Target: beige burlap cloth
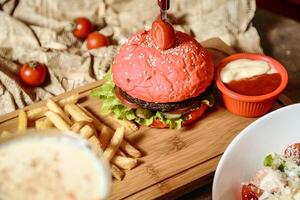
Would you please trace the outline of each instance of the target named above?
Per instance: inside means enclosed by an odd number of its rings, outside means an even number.
[[[118,48],[127,38],[138,30],[150,26],[152,21],[158,16],[159,11],[156,0],[25,0],[0,0],[0,115],[32,103],[73,89],[81,85],[101,79],[110,66]],[[176,29],[192,34],[199,42],[214,37],[219,37],[229,45],[242,51],[253,52],[261,52],[257,31],[251,24],[255,9],[255,0],[171,0],[171,12],[175,17]],[[97,30],[111,38],[115,45],[88,51],[83,42],[76,39],[70,30],[71,21],[78,16],[86,16],[97,26]],[[21,84],[18,78],[18,70],[22,64],[31,61],[38,61],[47,65],[50,73],[49,80],[43,87],[29,88]]]

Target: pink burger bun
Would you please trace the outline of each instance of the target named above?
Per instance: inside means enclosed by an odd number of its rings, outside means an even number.
[[[117,55],[114,60],[112,67],[112,77],[115,84],[124,91],[131,96],[149,102],[162,103],[179,102],[193,97],[197,97],[206,90],[213,80],[214,72],[213,62],[206,49],[201,46],[200,43],[187,34],[177,31],[176,34],[176,42],[174,46],[166,50],[162,50],[157,47],[154,42],[150,31],[141,31],[129,39],[126,43],[121,46]]]

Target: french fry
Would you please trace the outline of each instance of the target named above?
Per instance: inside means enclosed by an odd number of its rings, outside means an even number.
[[[100,157],[102,156],[102,152],[103,152],[100,146],[100,142],[98,138],[95,136],[93,136],[88,139],[91,144],[92,149],[96,155],[98,155]],[[125,173],[119,169],[116,165],[112,164],[111,167],[112,176],[118,180],[121,181],[125,175]]]
[[[59,115],[51,111],[47,111],[45,114],[46,118],[47,116],[51,122],[52,122],[54,126],[60,130],[64,131],[68,131],[72,129],[71,128],[68,123],[63,120]]]
[[[100,158],[102,155],[103,151],[102,151],[99,139],[94,135],[92,136],[87,140],[91,143],[92,150],[97,154],[95,155],[98,155]]]
[[[73,104],[66,104],[64,108],[67,113],[76,121],[78,122],[79,121],[86,121],[91,123],[92,121],[93,123],[93,119],[85,114],[77,105]]]
[[[40,120],[35,121],[35,128],[39,129],[43,130],[41,129],[46,129],[54,127],[53,126],[52,122],[46,117],[42,118],[38,119]]]
[[[113,132],[111,128],[107,126],[106,126],[102,123],[93,115],[86,109],[83,106],[79,105],[78,105],[82,110],[86,114],[90,117],[93,118],[93,123],[95,126],[95,127],[100,133],[99,139],[103,149],[105,149],[107,145],[113,134]],[[142,153],[128,142],[125,140],[124,140],[121,145],[121,148],[129,155],[135,158],[138,158],[142,156]],[[97,128],[98,126],[98,130]]]
[[[105,126],[102,122],[101,123],[99,119],[98,119],[91,113],[85,108],[79,104],[76,104],[86,115],[93,119],[93,122],[92,122],[94,125],[97,131],[101,132],[103,127]]]
[[[87,124],[83,126],[80,130],[80,135],[87,139],[94,135],[96,132],[95,133],[95,129],[91,124]]]
[[[119,149],[116,154],[122,156],[126,157],[127,156],[124,152]]]
[[[138,162],[137,159],[126,157],[116,155],[112,158],[111,162],[117,166],[123,169],[130,170],[137,166]]]
[[[129,155],[135,158],[139,158],[142,157],[142,153],[128,142],[125,139],[121,144],[120,148],[124,151]]]
[[[26,113],[24,110],[19,110],[18,119],[18,131],[22,131],[27,129],[27,122],[28,124],[27,120],[28,121]]]
[[[123,169],[129,170],[137,166],[138,161],[136,159],[132,158],[126,157],[127,156],[123,153],[126,156],[119,156],[117,155],[112,158],[112,163],[113,163],[119,167]],[[92,146],[92,150],[100,157],[102,156],[102,151],[100,146],[100,142],[98,138],[95,136],[93,136],[88,139]],[[118,153],[120,152],[122,151],[118,151]]]
[[[79,94],[77,93],[75,94],[73,94],[71,95],[66,98],[59,100],[58,103],[61,107],[63,107],[68,104],[76,104],[79,98]]]
[[[3,138],[4,138],[11,135],[12,133],[8,131],[4,131],[6,130],[2,131],[0,135],[0,139]]]
[[[116,166],[112,164],[111,167],[112,176],[118,180],[120,181],[124,178],[125,174],[123,171],[122,171]]]
[[[117,128],[110,142],[106,148],[103,154],[103,157],[109,161],[111,160],[119,148],[123,140],[124,136],[124,127],[121,127]]]
[[[69,118],[65,113],[61,107],[56,103],[53,101],[54,100],[48,99],[46,105],[49,110],[54,112],[61,116],[70,126],[72,123],[72,122]]]
[[[76,133],[79,133],[81,128],[87,124],[89,123],[85,121],[79,121],[81,122],[76,122],[72,125],[71,130]]]
[[[45,112],[49,111],[48,110],[48,108],[44,106],[42,107],[40,107],[27,111],[28,120],[32,121],[35,120],[36,120],[44,116]]]
[[[110,127],[106,126],[105,125],[102,129],[102,130],[99,136],[100,141],[103,149],[105,149],[109,143],[109,142],[111,139],[114,133],[114,132]]]
[[[125,130],[126,134],[130,134],[138,130],[138,126],[133,122],[128,120],[123,120],[117,119],[114,115],[110,114],[112,115],[108,115],[107,118],[108,119],[115,122],[120,125],[125,127]]]
[[[109,142],[112,137],[112,136],[114,132],[111,128],[105,125],[91,113],[86,109],[83,106],[79,105],[78,105],[84,113],[93,119],[93,123],[96,129],[99,133],[99,137],[101,145],[102,148],[105,149]]]
[[[28,111],[27,113],[28,119],[29,120],[31,121],[36,120],[44,116],[44,115],[48,110],[49,109],[45,106],[42,106]],[[67,104],[69,104],[73,103],[73,104],[77,103],[77,102],[79,98],[79,94],[72,94],[72,95],[59,101],[58,102],[59,105],[63,107]]]

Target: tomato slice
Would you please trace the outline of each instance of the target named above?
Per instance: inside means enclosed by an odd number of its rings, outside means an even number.
[[[154,119],[152,125],[151,123],[150,127],[155,128],[159,128],[164,129],[162,128],[167,128],[170,126],[164,123],[160,120],[158,119]]]
[[[186,126],[193,123],[199,119],[204,113],[206,110],[208,106],[205,104],[201,104],[201,105],[198,109],[194,110],[189,113],[184,115],[183,117],[184,121],[182,125],[185,126]],[[149,126],[155,128],[167,128],[170,126],[164,123],[160,120],[158,119],[154,119],[153,123]]]
[[[185,115],[183,117],[184,120],[183,125],[184,126],[191,124],[198,120],[205,112],[208,106],[205,104],[201,104],[201,105],[198,109],[191,111],[193,112],[188,113]]]
[[[253,184],[249,184],[247,185],[243,185],[242,188],[242,192],[241,190],[242,196],[242,200],[258,200],[261,195],[262,195],[263,191],[254,185]]]
[[[176,37],[174,29],[172,25],[165,21],[159,20],[157,20],[153,22],[152,25],[151,33],[155,43],[159,48],[164,50],[168,49],[174,45],[175,43]]]
[[[115,89],[115,93],[117,97],[122,103],[130,108],[135,109],[139,108],[140,106],[131,102],[125,97],[121,94],[119,88],[116,87]]]

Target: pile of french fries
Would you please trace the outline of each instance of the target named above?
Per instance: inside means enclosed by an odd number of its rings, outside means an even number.
[[[130,170],[138,165],[138,160],[142,155],[142,153],[128,142],[125,138],[124,132],[126,127],[122,126],[118,127],[115,131],[101,122],[99,119],[94,116],[86,109],[77,103],[79,97],[78,93],[56,102],[50,99],[47,101],[46,106],[36,108],[28,111],[20,110],[18,117],[18,131],[23,131],[27,129],[29,122],[35,122],[35,128],[40,130],[55,127],[60,130],[65,131],[72,131],[77,133],[91,142],[93,151],[100,156],[103,156],[111,165],[112,176],[118,180],[122,180],[125,175],[125,170]],[[1,134],[9,134],[7,132]]]

